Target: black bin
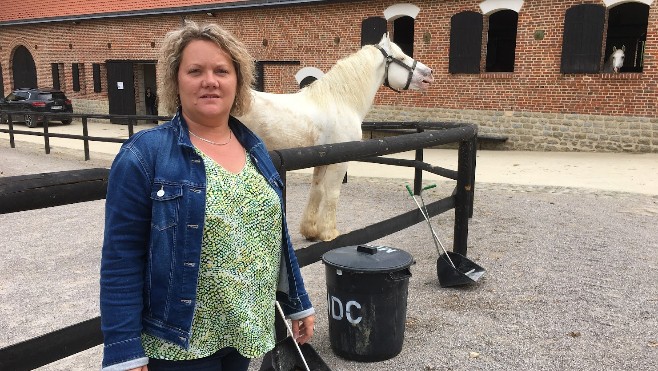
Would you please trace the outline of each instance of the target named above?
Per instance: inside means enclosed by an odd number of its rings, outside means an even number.
[[[414,262],[412,256],[407,252],[389,247],[360,245],[339,248],[325,253],[322,257],[325,268],[327,287],[329,333],[331,346],[334,353],[346,359],[367,362],[381,361],[395,357],[401,352],[404,336],[409,279],[412,275],[409,268]]]

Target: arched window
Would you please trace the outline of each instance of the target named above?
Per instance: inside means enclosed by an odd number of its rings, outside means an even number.
[[[315,67],[304,67],[295,74],[295,78],[301,89],[307,86],[313,82],[321,78],[325,74],[321,70]],[[381,39],[381,34],[380,37]]]
[[[518,19],[518,14],[515,10],[503,9],[489,15],[489,21],[486,57],[486,72],[514,72],[516,42]]]
[[[391,6],[384,10],[384,16],[387,21],[393,21],[393,34],[392,41],[396,43],[408,56],[413,56],[414,30],[415,19],[420,11],[420,8],[413,4],[409,3],[398,3]]]
[[[628,2],[613,7],[609,9],[607,34],[606,38],[605,61],[612,53],[614,47],[625,50],[625,57],[623,66],[619,72],[642,72],[647,31],[649,11],[650,7],[645,4],[637,2]]]
[[[414,18],[407,16],[403,16],[398,18],[393,21],[393,42],[397,44],[402,50],[406,55],[413,57],[414,28]]]
[[[317,80],[317,78],[313,76],[306,76],[299,84],[299,88],[301,89],[309,85],[315,81]]]
[[[27,48],[23,46],[18,46],[15,50],[12,63],[13,81],[13,89],[22,88],[37,88],[37,78],[35,62],[31,54]]]

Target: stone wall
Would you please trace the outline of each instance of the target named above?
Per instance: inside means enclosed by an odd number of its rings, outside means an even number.
[[[79,114],[109,114],[109,105],[107,100],[101,100],[83,99],[80,98],[72,100],[73,108],[74,113]]]
[[[487,148],[540,151],[578,151],[658,153],[658,118],[579,114],[567,114],[511,111],[460,110],[440,108],[417,108],[413,110],[383,106],[376,106],[367,114],[366,121],[447,122],[467,123],[478,124],[478,134],[490,134],[508,136],[507,142],[498,144],[482,142]],[[366,132],[363,137],[370,138],[372,133]],[[376,137],[378,133],[371,136]]]

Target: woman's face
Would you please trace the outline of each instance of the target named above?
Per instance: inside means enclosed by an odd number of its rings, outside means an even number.
[[[183,50],[181,62],[178,72],[179,95],[183,112],[188,119],[198,123],[205,123],[216,124],[226,122],[236,96],[237,84],[237,73],[231,59],[228,54],[213,42],[205,40],[193,40]]]

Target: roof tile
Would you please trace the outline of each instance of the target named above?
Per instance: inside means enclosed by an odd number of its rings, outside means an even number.
[[[157,0],[153,1],[133,0],[60,0],[51,2],[33,1],[24,2],[18,1],[3,1],[2,10],[0,13],[0,22],[4,22],[59,17],[76,16],[109,13],[126,12],[138,10],[159,9],[186,7],[201,5],[217,5],[225,3],[237,2],[246,0]]]

